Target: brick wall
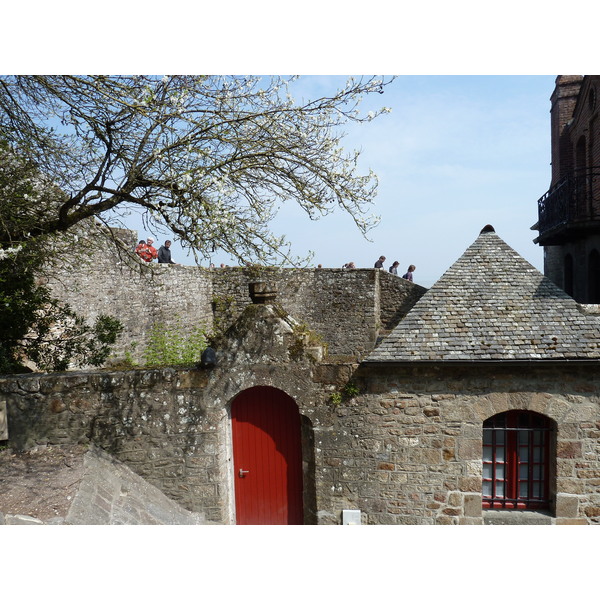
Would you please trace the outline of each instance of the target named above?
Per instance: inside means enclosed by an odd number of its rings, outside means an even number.
[[[559,180],[570,172],[573,167],[573,151],[568,134],[565,134],[565,127],[573,115],[583,76],[558,76],[556,86],[551,98],[552,105],[551,110],[551,146],[552,178],[551,185],[556,184]]]

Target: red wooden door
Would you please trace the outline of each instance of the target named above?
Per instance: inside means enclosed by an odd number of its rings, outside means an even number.
[[[269,387],[258,386],[244,391],[234,399],[231,410],[233,446],[236,513],[236,524],[303,524],[301,432],[299,410],[293,399],[279,389]]]

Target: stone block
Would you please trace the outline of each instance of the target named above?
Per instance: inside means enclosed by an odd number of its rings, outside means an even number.
[[[557,458],[578,458],[582,457],[582,443],[579,441],[558,441],[556,447]]]
[[[578,430],[579,428],[577,424],[573,423],[562,423],[558,428],[557,434],[559,439],[567,440],[572,439],[576,439],[578,436]]]
[[[394,483],[397,483],[402,484],[407,482],[408,480],[408,475],[405,473],[399,473],[395,472],[391,474],[390,475],[390,481]]]
[[[459,477],[459,490],[466,492],[481,492],[482,483],[480,478],[470,477]]]
[[[482,498],[481,494],[470,493],[468,494],[464,494],[463,506],[463,510],[465,517],[474,517],[482,518]]]
[[[579,479],[561,478],[558,482],[558,487],[561,493],[568,494],[575,494],[580,495],[585,493],[585,482]]]
[[[584,509],[584,513],[589,517],[599,517],[600,515],[600,506],[588,506]],[[570,515],[566,515],[564,516],[568,516]]]
[[[462,509],[461,508],[451,507],[447,507],[442,510],[442,514],[453,516],[457,516],[461,515],[462,511]]]
[[[463,502],[463,494],[459,492],[453,491],[451,491],[448,496],[448,504],[453,507],[458,507],[462,506]]]
[[[477,460],[471,461],[463,463],[466,468],[466,474],[473,476],[480,478],[482,477],[482,463],[481,458]]]
[[[439,416],[439,412],[440,412],[438,407],[426,407],[423,409],[423,413],[426,417],[430,417]]]
[[[462,439],[462,438],[458,440],[458,455],[459,459],[465,460],[469,460],[480,459],[482,455],[482,442],[481,438],[477,439]]]
[[[455,519],[453,517],[446,515],[441,515],[436,518],[436,524],[441,525],[452,525],[456,523]]]
[[[392,463],[387,463],[383,462],[385,463],[379,463],[377,468],[380,470],[394,471],[395,469],[395,465]]]
[[[455,453],[453,448],[444,448],[442,452],[443,459],[446,461],[450,461],[454,460],[455,456]]]
[[[573,461],[567,460],[557,459],[556,463],[557,469],[557,477],[562,478],[564,477],[569,478],[574,476],[575,472]]]
[[[560,493],[556,497],[556,517],[571,518],[578,517],[579,497],[575,495],[571,495]]]
[[[426,465],[435,465],[441,463],[441,451],[438,449],[428,449],[420,449],[416,457],[419,462]]]
[[[587,520],[583,518],[557,518],[556,521],[556,525],[587,525],[589,524]]]

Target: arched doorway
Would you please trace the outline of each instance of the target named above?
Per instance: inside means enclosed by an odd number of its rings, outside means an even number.
[[[303,524],[303,494],[301,421],[298,407],[292,398],[280,390],[265,386],[257,386],[241,392],[232,402],[231,411],[236,517],[236,524]]]

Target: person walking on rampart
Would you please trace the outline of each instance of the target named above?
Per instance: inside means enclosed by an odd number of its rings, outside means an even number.
[[[407,272],[402,276],[403,278],[408,280],[412,282],[413,280],[413,273],[416,268],[414,265],[410,265],[408,268]]]
[[[397,268],[398,267],[400,263],[398,261],[394,261],[394,262],[391,267],[390,265],[389,272],[395,275],[398,275]]]
[[[376,262],[374,266],[374,268],[383,269],[384,267],[384,265],[383,264],[386,259],[386,257],[382,255]]]
[[[174,264],[178,264],[173,261],[171,255],[170,247],[172,243],[170,240],[166,240],[163,245],[159,248],[158,253],[158,263]]]
[[[136,254],[144,261],[149,263],[158,257],[157,249],[153,247],[154,239],[151,237],[147,237],[145,244],[143,241],[139,243],[135,250]]]

